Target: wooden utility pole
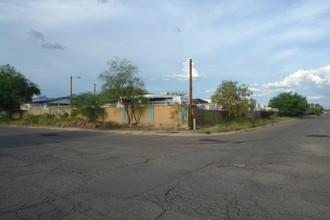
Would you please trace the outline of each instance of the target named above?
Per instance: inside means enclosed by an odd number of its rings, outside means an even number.
[[[72,76],[70,76],[70,108],[72,105]]]
[[[74,78],[74,77],[79,79],[82,77],[78,76],[70,76],[70,108],[72,105],[72,78]]]
[[[96,84],[94,84],[94,97],[96,93]]]
[[[189,59],[189,100],[188,117],[188,121],[189,129],[191,130],[193,129],[192,116],[192,59]]]

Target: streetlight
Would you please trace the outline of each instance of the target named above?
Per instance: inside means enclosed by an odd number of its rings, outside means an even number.
[[[72,78],[76,78],[80,79],[82,77],[78,76],[70,76],[70,108],[72,105]]]

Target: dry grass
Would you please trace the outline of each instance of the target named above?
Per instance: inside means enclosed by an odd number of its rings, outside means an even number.
[[[292,118],[284,117],[271,117],[267,119],[247,120],[242,120],[227,122],[218,123],[218,124],[212,127],[206,128],[201,129],[199,132],[208,134],[215,133],[233,131],[247,131],[252,129],[253,128],[268,125],[273,125],[276,123],[284,122],[285,121],[292,120]]]
[[[0,120],[0,125],[19,126],[31,126],[54,127],[65,127],[88,128],[93,128],[106,130],[117,129],[121,130],[144,131],[155,131],[168,133],[189,132],[187,129],[180,126],[166,126],[157,124],[139,125],[131,125],[121,124],[114,122],[89,122],[82,118],[76,117],[72,118],[67,115],[55,115],[45,114],[36,116],[30,115],[22,119],[16,120]],[[256,127],[267,125],[273,125],[273,124],[289,120],[292,120],[292,118],[282,117],[272,117],[268,119],[247,120],[243,120],[227,122],[223,122],[211,127],[198,129],[192,132],[204,133],[207,134],[232,131],[247,131]]]
[[[19,126],[34,126],[57,127],[68,127],[89,128],[112,129],[118,129],[124,126],[114,122],[89,122],[83,119],[78,117],[74,118],[71,118],[67,116],[63,116],[59,115],[56,116],[48,114],[44,114],[46,115],[37,115],[39,116],[30,115],[22,119],[12,120],[6,120],[0,121],[0,125]]]

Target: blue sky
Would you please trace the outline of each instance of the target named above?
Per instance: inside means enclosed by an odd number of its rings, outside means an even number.
[[[233,80],[249,86],[254,92],[253,96],[260,104],[267,104],[269,99],[283,92],[292,91],[307,97],[310,103],[319,103],[330,109],[330,1],[250,0],[206,0],[202,1],[186,0],[69,0],[0,0],[0,65],[10,64],[41,87],[42,95],[53,97],[69,95],[70,75],[82,77],[73,79],[73,92],[77,94],[92,90],[95,82],[99,91],[102,83],[98,78],[99,74],[107,68],[107,62],[115,57],[128,58],[139,67],[139,74],[145,81],[146,89],[151,93],[156,94],[163,92],[188,91],[187,70],[186,64],[188,58],[192,58],[194,63],[194,74],[193,89],[194,97],[209,98],[223,80]]]

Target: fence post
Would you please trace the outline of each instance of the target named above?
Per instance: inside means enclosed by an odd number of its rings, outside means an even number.
[[[125,123],[125,107],[122,107],[122,122]]]
[[[153,124],[154,122],[154,105],[151,105],[150,110],[150,123]]]
[[[185,104],[183,107],[182,105],[182,124],[184,124],[186,119],[186,115],[187,107]]]
[[[196,120],[197,119],[193,118],[193,130],[196,130]]]

